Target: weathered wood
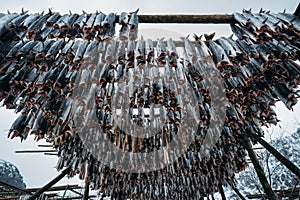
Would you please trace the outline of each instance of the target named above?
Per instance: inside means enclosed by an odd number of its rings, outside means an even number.
[[[26,189],[19,188],[9,184],[5,183],[1,181],[0,180],[0,185],[13,190],[23,194],[30,194],[28,195],[33,194],[31,192]]]
[[[213,14],[209,15],[138,15],[139,19],[139,23],[185,23],[200,24],[198,23],[207,24],[227,24],[234,23],[233,15],[229,14]],[[115,22],[118,23],[119,21],[119,15],[117,15],[116,20]]]
[[[219,186],[219,191],[221,195],[222,200],[226,200],[226,198],[224,190],[221,184],[219,184],[218,188]]]
[[[83,200],[88,200],[89,196],[89,188],[90,182],[88,178],[86,178],[85,183],[84,193]]]
[[[52,152],[56,152],[58,151],[54,149],[52,150],[16,150],[15,153],[47,153]]]
[[[251,136],[258,142],[263,146],[264,146],[267,151],[268,151],[278,160],[292,172],[300,178],[300,170],[296,165],[286,158],[279,152],[267,142],[263,139],[257,135],[253,134]]]
[[[71,166],[68,167],[64,170],[56,177],[43,187],[40,189],[30,197],[29,196],[28,200],[34,200],[39,197],[42,193],[46,191],[59,181],[66,175],[71,171]]]
[[[252,148],[252,146],[249,138],[248,135],[244,134],[240,137],[242,143],[247,151],[250,158],[253,164],[255,170],[257,174],[261,184],[269,200],[275,200],[277,199],[275,194],[268,182],[264,172],[261,166],[260,165],[256,155]]]
[[[38,145],[38,147],[53,147],[53,145]]]
[[[82,189],[82,187],[77,185],[63,185],[61,186],[55,186],[48,189],[47,192],[50,191],[60,191],[65,189],[66,187],[67,186],[68,186],[68,189],[71,190],[78,189]],[[28,188],[25,190],[32,192],[37,192],[35,191],[42,189],[40,188]]]
[[[296,189],[279,190],[275,190],[273,191],[277,193],[279,197],[299,197],[300,188],[296,188]],[[249,194],[251,195],[247,195],[246,194],[247,198],[251,199],[264,198],[267,196],[264,194]]]
[[[231,183],[229,183],[229,184],[234,191],[240,198],[242,200],[247,200],[245,198],[235,186],[236,185],[234,185]]]

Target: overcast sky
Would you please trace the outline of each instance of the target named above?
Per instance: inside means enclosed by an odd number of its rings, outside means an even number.
[[[275,12],[279,12],[286,8],[287,12],[294,12],[299,2],[298,0],[274,0],[270,1],[256,0],[247,1],[239,0],[171,0],[173,1],[153,0],[148,1],[140,0],[111,0],[107,1],[101,0],[84,1],[76,0],[61,0],[57,1],[45,0],[41,1],[33,0],[12,0],[8,1],[0,0],[1,7],[0,12],[5,12],[8,10],[11,12],[19,12],[21,8],[28,9],[31,13],[36,12],[40,12],[49,8],[53,8],[53,11],[58,11],[62,13],[66,13],[70,10],[73,12],[80,12],[84,10],[87,12],[94,12],[97,10],[107,13],[112,12],[120,13],[122,11],[133,11],[140,7],[140,14],[226,14],[230,14],[234,12],[240,12],[243,8],[247,9],[251,8],[256,12],[261,8]],[[0,158],[11,162],[17,166],[21,172],[28,187],[41,187],[58,174],[55,169],[57,159],[53,156],[44,156],[40,154],[33,155],[23,154],[15,154],[13,151],[23,149],[35,149],[39,143],[33,142],[33,135],[21,144],[19,139],[7,140],[7,131],[12,123],[16,116],[12,111],[8,111],[1,107],[0,112]],[[199,34],[217,32],[217,36],[227,36],[231,34],[230,30],[228,25],[184,25],[149,24],[139,26],[143,28],[167,29],[178,33],[184,35],[196,33]],[[300,116],[300,108],[299,104],[294,108],[295,112],[288,111],[281,103],[276,105],[276,109],[279,119],[282,121],[281,126],[288,133],[293,132],[296,127],[296,116]],[[79,183],[78,178],[69,180],[65,179],[58,184],[69,183]],[[278,126],[274,129],[275,134],[283,131]],[[144,29],[146,34],[148,29]],[[271,128],[270,131],[274,130]]]

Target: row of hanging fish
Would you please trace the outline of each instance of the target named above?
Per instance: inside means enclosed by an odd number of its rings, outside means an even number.
[[[290,109],[297,103],[300,70],[297,62],[299,51],[296,43],[286,41],[283,36],[260,40],[259,35],[270,34],[270,29],[261,29],[259,34],[247,38],[249,24],[239,23],[231,26],[238,39],[222,37],[214,40],[214,34],[204,34],[205,38],[195,35],[195,41],[184,37],[184,48],[176,47],[172,39],[164,40],[158,39],[155,46],[151,39],[137,39],[138,20],[137,11],[131,14],[121,13],[119,18],[121,27],[118,39],[109,37],[100,40],[95,37],[72,37],[68,39],[57,37],[47,37],[41,41],[36,36],[47,27],[59,30],[71,30],[73,26],[65,27],[65,19],[54,25],[63,16],[49,12],[45,20],[42,15],[37,17],[45,27],[38,26],[29,38],[29,32],[13,21],[24,21],[26,13],[20,15],[12,14],[0,16],[0,30],[2,42],[0,49],[3,58],[0,64],[0,99],[6,107],[21,114],[12,125],[9,132],[9,137],[20,137],[23,141],[31,133],[38,139],[46,138],[59,152],[58,169],[72,165],[71,177],[78,174],[81,179],[88,177],[94,189],[98,189],[105,195],[120,199],[127,198],[146,199],[179,199],[188,196],[192,199],[200,199],[210,195],[219,190],[220,185],[235,184],[234,173],[238,173],[247,166],[245,149],[239,140],[241,134],[248,132],[264,136],[261,127],[279,122],[273,107],[279,99]],[[100,145],[103,138],[108,139],[116,148],[125,152],[144,153],[165,149],[164,155],[157,155],[159,170],[148,173],[129,173],[116,170],[111,167],[119,160],[124,160],[124,157],[113,157],[113,152]],[[177,142],[179,134],[183,139],[193,132],[193,140],[179,159],[173,157],[168,151],[168,144]],[[201,150],[207,140],[217,133],[221,134],[215,145],[201,157]],[[88,26],[84,23],[73,28],[88,34],[101,27]],[[97,159],[86,146],[86,140],[96,150],[103,150],[105,156]],[[225,107],[223,112],[215,113],[214,102]],[[224,115],[225,119],[224,126],[214,125]],[[130,160],[129,164],[133,169],[139,164],[134,160]],[[223,93],[227,94],[219,99],[215,99],[215,93]],[[126,124],[119,123],[116,119],[121,116],[125,119]],[[84,134],[79,134],[78,126],[83,128]],[[23,40],[17,40],[21,29]],[[94,25],[100,12],[94,15]],[[288,38],[296,32],[287,32]],[[221,76],[214,75],[217,70]],[[293,23],[288,27],[293,30]],[[191,102],[193,96],[197,101]],[[198,125],[193,129],[193,123]],[[239,15],[246,16],[245,12]],[[271,13],[259,13],[265,15]]]

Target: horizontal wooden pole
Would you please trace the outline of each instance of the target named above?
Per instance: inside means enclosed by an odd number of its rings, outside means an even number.
[[[47,145],[38,145],[38,147],[53,147],[53,145],[49,145],[45,144]]]
[[[201,24],[199,23],[208,24],[225,24],[234,23],[233,15],[229,14],[221,14],[201,15],[187,15],[181,14],[183,15],[138,15],[139,19],[139,23],[184,23]],[[116,23],[118,23],[119,19],[119,15],[117,15],[116,19]]]
[[[58,151],[54,149],[52,150],[16,150],[15,153],[41,153],[52,152],[56,152]]]
[[[9,188],[15,191],[23,194],[27,194],[31,195],[31,191],[30,191],[26,189],[19,188],[9,184],[5,183],[1,181],[0,182],[0,186],[2,186],[8,188]]]
[[[69,191],[71,188],[72,190],[77,189],[82,189],[82,187],[78,185],[60,185],[62,186],[55,186],[48,189],[47,192],[52,191],[56,191],[65,190],[67,186],[68,186]],[[42,188],[28,188],[25,190],[32,192],[34,192]]]
[[[296,188],[294,189],[278,190],[274,190],[274,192],[275,192],[280,196],[282,197],[297,196],[300,191],[300,188]],[[264,194],[251,194],[249,195],[245,195],[250,199],[264,198],[267,196]],[[293,193],[293,194],[290,193],[294,192]]]

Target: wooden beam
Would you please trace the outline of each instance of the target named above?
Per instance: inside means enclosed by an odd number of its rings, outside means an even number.
[[[62,186],[55,186],[48,189],[47,192],[50,191],[55,191],[66,190],[64,189],[68,186],[68,189],[71,190],[78,189],[82,189],[82,187],[77,185],[60,185]],[[28,188],[25,190],[32,192],[37,192],[35,191],[42,189],[40,188]]]
[[[86,178],[85,183],[84,193],[83,200],[88,200],[89,198],[89,188],[90,182],[88,178]]]
[[[138,15],[139,19],[139,23],[176,23],[197,24],[227,24],[234,23],[233,15],[225,14],[221,14],[201,15],[186,15],[182,14],[180,15]],[[118,23],[119,21],[119,15],[117,15],[116,20],[115,22]]]
[[[53,152],[57,152],[57,150],[53,149],[49,150],[16,150],[15,153],[46,153]]]
[[[221,195],[222,200],[226,200],[226,198],[224,190],[222,186],[222,184],[218,184],[220,185],[217,187],[219,187],[219,191]]]
[[[50,188],[59,181],[66,175],[71,171],[71,166],[68,167],[61,172],[61,174],[60,174],[48,183],[43,187],[40,189],[30,197],[29,196],[28,200],[34,200],[39,197],[39,196]]]
[[[257,135],[255,134],[251,134],[252,137],[263,146],[265,147],[267,151],[268,151],[279,161],[285,166],[292,172],[297,176],[300,178],[300,170],[296,165],[286,158],[279,152],[267,142]]]
[[[247,151],[250,158],[253,164],[255,170],[257,174],[261,184],[269,200],[275,200],[277,199],[276,195],[268,182],[264,172],[261,166],[260,165],[256,155],[253,149],[248,135],[246,134],[242,134],[244,135],[241,135],[240,139],[243,145]]]
[[[283,197],[289,197],[291,194],[293,192],[292,196],[300,197],[299,196],[300,188],[296,188],[295,190],[294,188],[294,192],[293,189],[281,190],[274,190],[274,192],[278,193],[278,196]],[[249,194],[251,195],[247,195],[246,194],[247,198],[251,199],[264,198],[267,196],[264,194]]]
[[[38,147],[53,147],[53,145],[38,145]]]
[[[5,183],[1,181],[0,180],[0,185],[13,190],[15,191],[19,191],[18,192],[23,194],[27,194],[31,195],[32,193],[26,189],[19,188],[9,184]]]

